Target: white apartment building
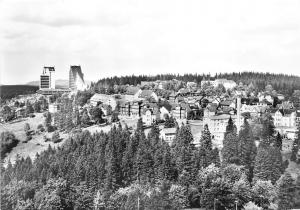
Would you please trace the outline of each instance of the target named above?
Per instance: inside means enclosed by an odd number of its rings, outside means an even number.
[[[55,89],[55,68],[53,67],[49,67],[45,66],[43,69],[43,71],[41,75],[40,76],[40,89]]]
[[[242,116],[239,117],[236,115],[222,114],[220,115],[204,116],[203,121],[203,126],[208,125],[209,130],[211,133],[213,144],[219,146],[217,147],[222,148],[223,146],[224,135],[225,135],[227,125],[230,118],[231,117],[234,123],[237,127],[237,129],[238,131],[241,124],[242,126],[244,119]]]
[[[209,84],[215,87],[216,87],[221,84],[222,85],[224,86],[226,90],[229,89],[231,89],[237,86],[236,82],[232,81],[234,80],[221,79],[218,79],[214,80],[202,80],[201,82],[201,86],[202,88],[204,84]]]
[[[274,122],[275,127],[295,127],[296,125],[296,120],[297,114],[295,110],[277,110],[274,114],[273,116]]]

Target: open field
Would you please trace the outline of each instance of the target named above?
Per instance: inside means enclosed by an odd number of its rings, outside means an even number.
[[[27,118],[17,121],[0,125],[0,131],[10,131],[14,133],[19,142],[17,146],[13,148],[11,152],[7,154],[7,155],[3,161],[5,166],[9,159],[13,163],[18,155],[25,158],[28,156],[34,160],[36,154],[41,152],[47,149],[50,144],[52,148],[63,144],[64,141],[68,136],[68,134],[60,133],[60,136],[63,140],[56,144],[50,141],[45,142],[43,136],[46,134],[47,137],[51,138],[52,133],[34,134],[31,140],[25,143],[26,136],[24,131],[24,127],[25,123],[29,123],[31,130],[36,131],[38,125],[44,123],[44,118],[42,113],[35,113],[36,116],[33,118]]]

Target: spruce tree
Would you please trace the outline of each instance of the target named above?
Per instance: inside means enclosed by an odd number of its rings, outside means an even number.
[[[291,157],[290,160],[295,161],[297,161],[297,155],[299,150],[300,142],[300,123],[298,123],[296,137],[294,140],[293,144]]]
[[[249,124],[247,120],[245,118],[242,128],[239,133],[239,154],[240,164],[245,166],[245,167],[247,170],[249,181],[251,181],[253,177],[253,171],[255,159],[256,154],[257,150],[254,140],[254,138]]]
[[[200,169],[206,167],[212,163],[219,164],[220,160],[219,159],[219,153],[217,148],[213,150],[212,147],[211,133],[210,132],[207,125],[205,125],[201,136],[200,142],[200,146],[198,149],[197,153],[195,154],[196,164],[196,168]]]
[[[282,137],[278,131],[276,138],[276,140],[275,144],[281,151],[282,149]]]
[[[50,112],[47,112],[45,118],[45,126],[47,130],[47,132],[50,132],[51,130],[51,123],[52,121]]]
[[[238,139],[236,132],[236,127],[233,122],[232,118],[230,117],[229,121],[228,119],[228,124],[226,128],[226,132],[224,137],[223,144],[222,152],[223,162],[228,164],[235,163],[233,164],[238,164],[240,160],[239,159],[239,153],[238,149],[239,144]]]
[[[280,180],[279,179],[278,186],[279,191],[278,194],[278,209],[285,210],[293,209],[295,200],[294,200],[296,193],[296,187],[293,178],[292,178],[290,173],[286,172]]]
[[[273,120],[273,117],[269,114],[265,114],[265,115],[262,120],[262,127],[261,140],[260,144],[269,145],[274,142],[274,138],[275,128]]]
[[[281,175],[283,167],[282,166],[282,158],[281,153],[278,147],[272,146],[259,145],[257,155],[255,159],[254,172],[254,180],[263,180],[267,181],[270,180],[273,184],[278,180]]]

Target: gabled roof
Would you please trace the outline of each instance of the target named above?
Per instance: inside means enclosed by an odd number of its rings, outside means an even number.
[[[138,87],[132,86],[128,86],[130,87],[127,87],[126,94],[129,95],[134,95],[141,89]]]
[[[221,100],[220,105],[223,106],[230,106],[233,102],[233,100],[226,99],[228,100],[222,101]]]
[[[283,114],[284,115],[289,115],[296,111],[295,109],[284,109],[282,110]]]

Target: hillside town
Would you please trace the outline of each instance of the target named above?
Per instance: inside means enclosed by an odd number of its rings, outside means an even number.
[[[79,205],[84,209],[118,209],[122,206],[132,204],[136,210],[136,199],[142,199],[145,204],[137,204],[147,206],[151,209],[159,199],[151,196],[143,198],[142,194],[156,191],[148,185],[152,183],[159,187],[157,193],[162,193],[165,185],[170,209],[180,209],[188,207],[204,207],[208,209],[248,209],[257,208],[280,210],[287,198],[280,198],[281,192],[285,187],[283,180],[289,180],[291,191],[295,189],[292,180],[299,182],[300,166],[299,134],[300,122],[300,91],[295,89],[291,97],[282,93],[268,84],[260,90],[253,81],[247,84],[230,79],[214,77],[202,74],[200,81],[195,79],[193,81],[181,80],[177,77],[165,80],[142,80],[137,84],[115,84],[99,81],[89,85],[85,83],[83,71],[80,66],[69,66],[69,88],[56,88],[54,67],[45,66],[40,76],[39,89],[35,94],[26,94],[1,101],[0,121],[1,125],[1,155],[4,175],[5,189],[11,189],[16,181],[26,179],[25,186],[35,180],[50,186],[63,184],[65,179],[73,182],[76,196],[80,196],[81,187],[85,187],[91,193],[88,204],[65,204],[73,206]],[[10,191],[4,190],[2,196],[5,209],[12,209],[16,205],[27,206],[31,209],[47,209],[51,207],[47,200],[41,201],[36,196],[26,199],[19,195],[18,200],[26,203],[18,204],[6,197]],[[288,194],[289,205],[298,205],[298,195],[295,190]],[[135,193],[139,187],[147,187],[146,191],[131,200],[129,196]],[[210,194],[210,190],[221,190],[224,183],[228,188],[228,192]],[[46,195],[43,188],[36,186],[33,190]],[[75,169],[73,177],[61,167],[67,167],[69,171]],[[56,177],[59,173],[64,179],[49,179],[49,175]],[[181,196],[182,200],[172,200],[173,196]],[[125,196],[127,204],[117,196]],[[220,183],[216,182],[219,176],[224,180]],[[64,161],[75,158],[74,163]],[[86,157],[98,159],[90,161]],[[109,174],[117,178],[111,180]],[[194,201],[188,196],[196,196]],[[66,188],[65,193],[72,196]],[[49,163],[47,158],[54,158]],[[76,186],[80,181],[83,185]],[[15,169],[22,166],[22,170]],[[246,190],[242,194],[239,190]],[[216,185],[215,189],[210,184]],[[191,77],[200,78],[196,75]]]
[[[97,93],[85,84],[82,71],[80,66],[70,66],[69,88],[63,89],[55,89],[55,71],[54,67],[44,67],[40,80],[40,88],[36,94],[30,95],[19,96],[8,101],[6,105],[2,107],[0,118],[1,123],[30,116],[35,112],[47,111],[54,116],[62,111],[63,101],[56,97],[59,95],[70,98],[81,91],[85,100],[72,109],[79,111],[80,118],[82,113],[87,113],[90,120],[92,119],[91,110],[97,108],[101,109],[101,117],[104,123],[116,122],[116,118],[122,122],[131,121],[137,122],[140,117],[145,128],[149,128],[154,124],[159,124],[161,138],[166,141],[171,145],[176,133],[176,129],[170,129],[163,124],[171,118],[175,120],[177,125],[187,124],[193,127],[196,125],[197,131],[193,133],[195,146],[199,146],[201,134],[206,124],[211,133],[213,145],[219,149],[223,148],[223,141],[228,121],[231,118],[237,127],[237,132],[239,132],[246,118],[250,124],[255,124],[258,118],[267,113],[272,117],[276,132],[280,134],[283,138],[284,150],[291,151],[293,142],[297,134],[297,126],[300,121],[300,111],[293,101],[286,99],[284,95],[279,93],[269,85],[263,91],[257,92],[252,84],[247,85],[239,84],[232,80],[222,79],[216,79],[212,80],[208,79],[202,80],[200,84],[193,82],[184,82],[174,79],[170,81],[143,81],[139,84],[135,86],[126,84],[123,93],[115,93],[111,94]],[[170,84],[178,90],[173,90],[165,91]],[[52,116],[52,125],[55,125],[55,118]],[[107,92],[106,88],[101,92]]]

